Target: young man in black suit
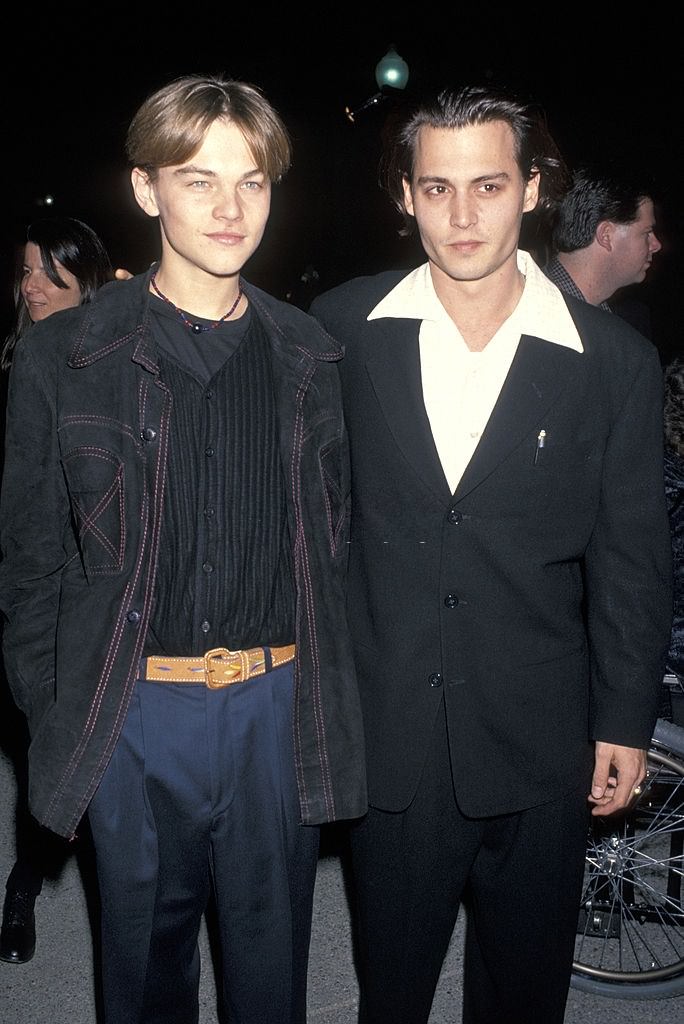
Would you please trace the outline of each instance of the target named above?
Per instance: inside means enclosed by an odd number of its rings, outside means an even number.
[[[644,777],[671,619],[671,555],[663,494],[661,369],[655,348],[620,319],[562,295],[518,245],[523,214],[552,201],[564,178],[563,164],[540,116],[515,100],[488,90],[467,88],[418,108],[399,130],[385,165],[387,187],[409,223],[417,225],[428,262],[414,270],[357,279],[318,297],[311,310],[346,350],[340,368],[352,461],[352,512],[347,604],[364,711],[370,810],[352,829],[352,855],[358,894],[361,1012],[363,1024],[426,1022],[461,900],[469,892],[463,1019],[466,1024],[562,1023],[567,998],[589,814],[606,815],[626,809]]]

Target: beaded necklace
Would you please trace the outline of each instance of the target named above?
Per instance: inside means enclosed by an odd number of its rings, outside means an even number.
[[[166,296],[161,292],[156,283],[156,270],[149,281],[155,293],[165,302],[174,309],[176,313],[185,325],[196,334],[198,334],[215,329],[226,320],[230,317],[237,307],[243,293],[241,283],[239,285],[237,298],[230,308],[220,319],[215,321],[208,325],[204,325],[199,323],[194,323],[186,316],[182,310],[178,307]]]

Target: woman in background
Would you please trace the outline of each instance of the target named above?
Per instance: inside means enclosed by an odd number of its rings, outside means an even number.
[[[0,353],[0,366],[5,386],[15,347],[32,324],[64,309],[81,305],[91,300],[99,287],[114,277],[108,254],[96,233],[83,222],[69,217],[51,216],[34,221],[28,228],[21,261],[17,269],[14,290],[14,322]],[[67,844],[37,825],[27,810],[24,767],[26,742],[23,738],[21,744],[16,836],[17,859],[7,880],[0,933],[0,959],[12,963],[25,963],[33,957],[36,942],[34,909],[45,875],[53,875],[61,866],[69,850]],[[3,677],[2,682],[2,702],[10,713],[2,716],[6,723],[10,717],[16,726],[18,719]],[[17,747],[14,735],[11,746]],[[2,418],[4,424],[4,400]]]
[[[23,261],[17,269],[14,291],[15,311],[14,323],[3,345],[0,366],[6,372],[9,368],[14,348],[19,338],[32,324],[62,309],[78,306],[91,300],[98,288],[114,276],[108,255],[103,244],[94,231],[81,221],[72,218],[54,216],[35,221],[28,228],[23,254]]]

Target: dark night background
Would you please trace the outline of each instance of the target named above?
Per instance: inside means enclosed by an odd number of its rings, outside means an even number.
[[[284,118],[294,140],[294,167],[275,191],[271,219],[262,245],[244,275],[282,297],[301,298],[299,279],[308,265],[317,270],[319,291],[356,274],[416,264],[423,256],[414,243],[398,238],[399,221],[376,181],[383,125],[400,104],[425,91],[445,85],[489,83],[506,86],[543,106],[553,135],[570,164],[605,155],[638,167],[653,176],[662,249],[645,284],[634,291],[651,307],[654,339],[665,362],[680,350],[683,305],[682,62],[667,8],[656,3],[630,16],[626,7],[601,4],[572,9],[572,22],[540,8],[483,6],[452,14],[424,5],[413,5],[404,16],[379,13],[377,6],[243,5],[182,8],[180,16],[164,4],[147,10],[62,7],[58,13],[21,15],[14,68],[6,61],[2,73],[5,131],[6,200],[2,226],[3,306],[8,323],[15,252],[27,222],[44,212],[43,196],[54,195],[53,211],[85,219],[102,236],[114,263],[138,273],[158,255],[156,225],[134,206],[123,150],[127,124],[144,97],[171,79],[187,73],[223,73],[259,85]],[[344,116],[345,105],[357,108],[376,91],[374,67],[392,43],[410,67],[408,87],[358,115],[353,125]]]

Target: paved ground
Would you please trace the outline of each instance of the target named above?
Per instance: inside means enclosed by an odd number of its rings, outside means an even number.
[[[36,906],[38,942],[35,958],[26,965],[10,965],[0,961],[0,1024],[97,1024],[93,960],[93,947],[86,895],[88,874],[80,869],[76,857],[70,858],[58,878],[47,882]],[[318,872],[310,968],[309,1024],[355,1024],[358,992],[353,963],[350,924],[340,843],[332,832],[324,844]],[[676,1024],[684,1019],[684,1000],[657,1002],[613,1000],[571,991],[565,1024]],[[460,1024],[460,976],[462,957],[462,924],[458,926],[445,964],[429,1024]],[[8,756],[0,752],[0,890],[15,858],[13,822],[16,788],[13,766]],[[205,925],[201,937],[203,967],[201,989],[201,1024],[219,1024],[211,964],[209,930]]]

